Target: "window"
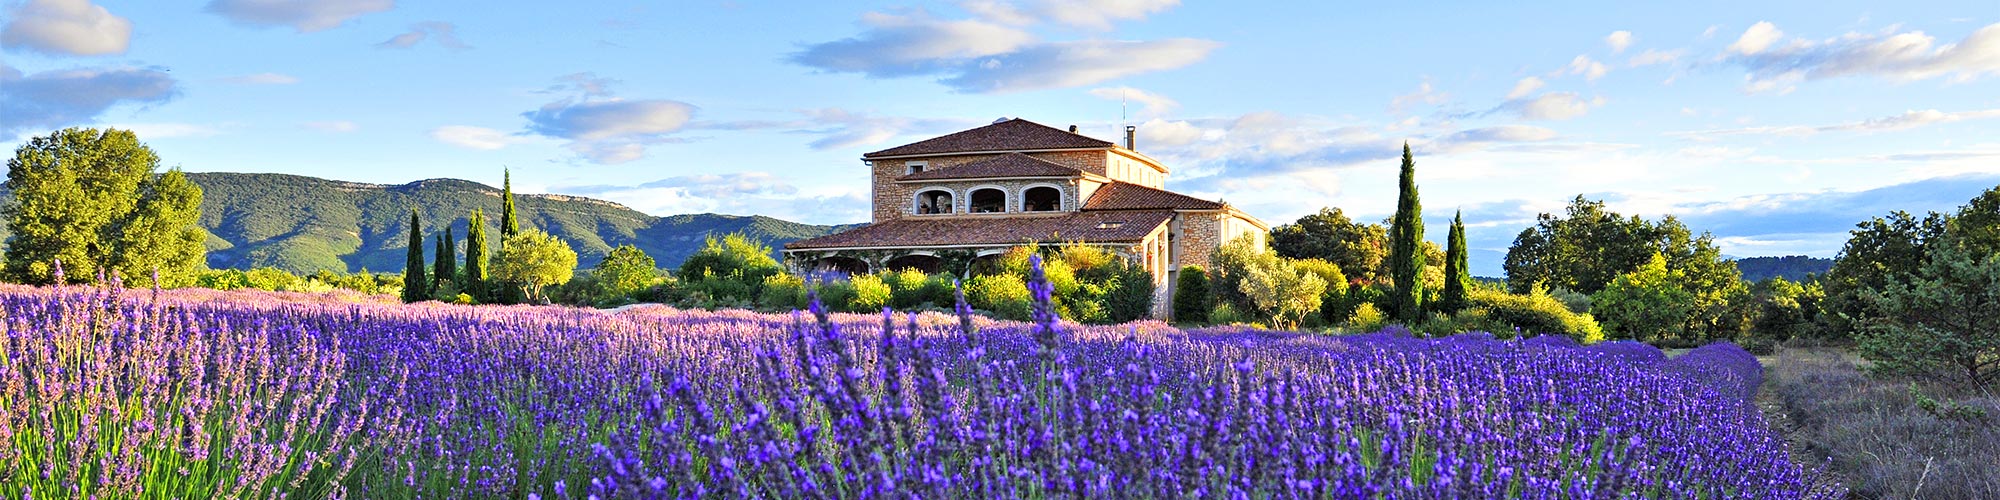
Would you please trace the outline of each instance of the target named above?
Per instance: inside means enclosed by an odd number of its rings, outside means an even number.
[[[915,174],[925,171],[928,162],[918,161],[906,162],[906,175]]]
[[[917,194],[915,212],[917,214],[948,214],[953,212],[954,205],[952,195],[949,191],[938,189],[923,191]]]
[[[1023,211],[1031,212],[1056,211],[1061,209],[1061,192],[1058,188],[1047,186],[1038,186],[1027,189],[1023,195]]]
[[[982,188],[973,191],[969,196],[968,213],[997,213],[1004,212],[1006,207],[1006,193],[998,188]]]

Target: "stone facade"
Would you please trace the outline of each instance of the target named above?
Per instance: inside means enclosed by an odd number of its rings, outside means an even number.
[[[872,221],[878,223],[912,215],[912,200],[919,189],[933,185],[932,183],[916,184],[898,183],[896,179],[909,173],[910,164],[921,162],[926,170],[935,170],[993,158],[1001,154],[982,154],[933,156],[917,158],[877,160],[871,162],[872,198]],[[1101,151],[1068,151],[1029,153],[1031,156],[1101,176],[1106,172],[1111,153]],[[1080,199],[1074,181],[1069,181],[1064,189],[1066,200],[1075,204],[1065,206],[1080,206],[1080,200],[1087,199],[1087,193]],[[969,185],[978,181],[949,181],[954,185]],[[1018,207],[1018,200],[1011,200],[1010,207]],[[963,200],[954,200],[962,205]]]

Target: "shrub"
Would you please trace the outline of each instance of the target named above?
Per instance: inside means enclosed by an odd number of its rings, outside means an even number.
[[[1112,265],[1114,269],[1114,275],[1105,286],[1103,301],[1106,319],[1114,323],[1123,323],[1151,316],[1155,289],[1152,274],[1141,266],[1120,261]]]
[[[848,282],[854,291],[854,295],[848,304],[846,310],[858,313],[880,313],[883,307],[887,306],[892,296],[892,289],[877,275],[862,275],[851,278]]]
[[[856,294],[855,288],[850,281],[825,281],[812,284],[823,306],[830,311],[847,311]]]
[[[928,277],[924,282],[920,295],[922,303],[927,303],[934,307],[949,307],[956,303],[956,278],[948,275],[941,274]]]
[[[966,300],[972,307],[992,312],[998,317],[1020,321],[1024,321],[1030,319],[1030,295],[1024,281],[1017,276],[1004,274],[976,276],[965,285]]]
[[[900,310],[916,309],[921,304],[929,300],[928,293],[925,288],[931,281],[931,277],[922,272],[912,268],[908,268],[883,274],[881,278],[889,287],[891,291],[890,306]]]
[[[1517,295],[1489,289],[1483,289],[1470,292],[1469,299],[1472,306],[1486,310],[1494,334],[1503,336],[1518,328],[1524,337],[1539,334],[1563,334],[1582,344],[1590,344],[1603,340],[1604,336],[1601,328],[1590,314],[1577,314],[1572,312],[1560,302],[1545,294]]]
[[[712,299],[731,302],[755,300],[758,296],[757,287],[762,283],[762,277],[757,278],[757,281],[750,281],[740,274],[724,277],[706,276],[701,279],[687,284],[691,291],[698,291],[702,292]]]
[[[1055,260],[1060,261],[1076,272],[1078,280],[1090,282],[1102,282],[1109,279],[1115,272],[1114,264],[1122,260],[1103,247],[1091,245],[1074,244],[1061,247],[1057,252]]]
[[[750,282],[760,282],[766,276],[782,272],[784,267],[771,257],[772,251],[770,247],[741,234],[731,233],[719,239],[713,236],[707,237],[703,248],[687,258],[679,268],[678,277],[688,281],[698,281],[713,277],[728,277],[737,276]]]
[[[1209,319],[1212,324],[1225,325],[1244,323],[1244,318],[1234,307],[1227,303],[1217,303],[1209,314]]]
[[[1205,324],[1209,322],[1209,313],[1214,307],[1213,297],[1208,289],[1208,281],[1206,273],[1201,267],[1190,265],[1182,268],[1178,274],[1177,283],[1173,299],[1173,318],[1176,322],[1188,324]]]
[[[1349,331],[1360,332],[1372,332],[1380,330],[1386,321],[1385,316],[1371,303],[1363,303],[1356,307],[1355,311],[1345,322]]]
[[[1277,329],[1294,329],[1303,317],[1316,312],[1321,303],[1321,297],[1326,287],[1326,283],[1313,274],[1293,267],[1291,263],[1278,257],[1273,252],[1266,252],[1250,259],[1243,269],[1239,285],[1246,296],[1250,297],[1260,311],[1268,316],[1273,327]]]
[[[806,308],[805,284],[804,280],[794,275],[782,273],[769,276],[763,280],[758,305],[767,309],[782,310],[797,310]]]
[[[1211,255],[1209,270],[1210,289],[1214,294],[1216,303],[1229,305],[1234,309],[1243,313],[1257,313],[1257,305],[1240,289],[1245,269],[1259,254],[1270,253],[1268,249],[1259,248],[1255,239],[1246,235],[1228,240]]]

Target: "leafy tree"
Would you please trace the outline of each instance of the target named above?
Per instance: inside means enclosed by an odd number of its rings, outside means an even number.
[[[527,293],[526,298],[531,301],[544,301],[542,291],[545,287],[564,284],[570,280],[577,265],[577,255],[566,242],[539,230],[526,230],[504,240],[496,257],[493,272],[495,278],[509,282],[520,283]]]
[[[206,234],[196,223],[203,192],[176,169],[157,176],[159,157],[129,130],[72,128],[28,140],[8,163],[6,186],[14,192],[14,200],[0,208],[14,237],[7,242],[5,274],[15,282],[48,283],[54,279],[51,264],[59,259],[67,266],[66,281],[87,282],[99,271],[133,277],[145,276],[157,269],[168,287],[193,281],[203,266]]]
[[[487,240],[482,210],[473,209],[469,217],[463,278],[464,282],[461,286],[463,292],[478,301],[487,301],[491,299],[488,287],[488,268]]]
[[[1270,232],[1271,247],[1281,256],[1294,259],[1317,258],[1328,260],[1339,266],[1348,277],[1371,283],[1386,278],[1377,274],[1383,268],[1389,249],[1387,231],[1383,225],[1357,223],[1350,219],[1338,208],[1323,208],[1317,213],[1301,217],[1296,222],[1275,227]]]
[[[655,260],[644,252],[632,245],[622,245],[615,248],[593,269],[593,273],[606,298],[629,296],[649,286],[658,273]]]
[[[1210,294],[1206,272],[1201,267],[1190,265],[1182,268],[1178,274],[1173,300],[1173,317],[1176,322],[1192,324],[1204,324],[1208,322],[1208,316],[1213,307],[1213,298]]]
[[[1468,289],[1472,285],[1468,267],[1469,259],[1461,213],[1455,214],[1448,238],[1448,248],[1445,260],[1444,281],[1440,307],[1445,313],[1456,313],[1466,305]]]
[[[1426,263],[1422,245],[1424,231],[1418,189],[1414,179],[1414,160],[1407,142],[1404,147],[1399,184],[1400,193],[1396,212],[1389,232],[1390,244],[1391,279],[1395,282],[1395,309],[1392,313],[1396,319],[1407,322],[1413,322],[1421,318],[1424,294],[1424,285],[1422,276]]]
[[[1876,313],[1867,297],[1872,292],[1886,288],[1890,283],[1900,281],[1907,282],[1922,266],[1933,243],[1944,238],[1950,219],[1948,215],[1931,212],[1922,219],[1900,210],[1885,218],[1879,217],[1858,224],[1836,259],[1834,266],[1823,280],[1827,296],[1822,308],[1823,333],[1836,339],[1851,338],[1859,333]]]
[[[1263,252],[1244,268],[1239,286],[1243,294],[1251,298],[1259,309],[1269,314],[1272,327],[1278,329],[1295,329],[1304,316],[1318,312],[1327,284],[1321,278],[1269,252]]]
[[[700,281],[714,277],[728,278],[734,276],[741,280],[760,281],[766,276],[780,272],[784,269],[771,255],[771,248],[742,234],[732,233],[719,238],[712,235],[707,238],[703,248],[683,261],[677,275],[684,281]]]
[[[1711,235],[1706,233],[1696,236],[1676,218],[1668,216],[1656,223],[1607,211],[1602,201],[1591,201],[1579,196],[1573,199],[1564,217],[1541,214],[1536,225],[1521,232],[1507,256],[1508,289],[1519,294],[1538,286],[1595,295],[1618,277],[1648,264],[1654,254],[1662,255],[1669,270],[1683,275],[1682,290],[1689,293],[1693,311],[1686,321],[1673,326],[1689,332],[1689,339],[1732,336],[1747,328],[1750,314],[1746,307],[1748,291],[1734,262],[1723,258]]]
[[[1925,260],[1913,276],[1892,278],[1886,286],[1868,293],[1865,300],[1879,314],[1868,323],[1860,338],[1860,352],[1879,371],[1895,374],[1937,378],[1973,385],[1992,384],[2000,374],[2000,258],[2000,254],[1985,251],[1952,234],[1946,240],[1933,243]]]
[[[1684,273],[1668,269],[1665,258],[1656,253],[1647,264],[1632,272],[1619,276],[1609,285],[1592,296],[1592,314],[1608,329],[1625,337],[1645,341],[1653,341],[1682,337],[1681,332],[1694,312],[1694,296],[1680,285],[1686,278]]]
[[[520,232],[520,228],[511,187],[511,171],[503,169],[503,202],[501,226],[501,236],[503,240],[512,237]]]
[[[1224,242],[1210,257],[1208,276],[1211,283],[1209,289],[1214,293],[1214,302],[1228,305],[1236,311],[1254,315],[1258,307],[1249,297],[1242,292],[1240,284],[1243,278],[1244,270],[1259,254],[1268,253],[1268,249],[1260,247],[1255,239],[1249,235],[1241,235]]]
[[[1781,277],[1774,277],[1757,285],[1754,295],[1757,309],[1752,330],[1764,339],[1781,340],[1808,335],[1818,318],[1819,302],[1823,300],[1825,292],[1817,282],[1796,283]]]
[[[456,279],[456,259],[455,251],[456,243],[451,231],[450,224],[446,224],[444,233],[437,235],[433,261],[433,290],[440,288]]]
[[[1110,282],[1104,285],[1107,289],[1103,298],[1106,319],[1113,323],[1122,323],[1145,318],[1151,315],[1155,288],[1152,274],[1142,266],[1122,260],[1116,260],[1110,265],[1113,271]]]
[[[428,299],[430,295],[428,288],[429,281],[425,273],[426,262],[423,253],[423,242],[418,211],[413,208],[410,216],[407,258],[404,274],[403,302],[412,303]]]

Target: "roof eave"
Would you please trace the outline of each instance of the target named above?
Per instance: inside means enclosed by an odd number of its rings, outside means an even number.
[[[981,154],[1032,153],[1061,152],[1088,151],[1103,151],[1112,149],[1117,146],[1097,146],[1095,147],[1032,149],[1007,149],[960,151],[874,156],[874,153],[864,155],[859,159],[866,161],[905,159],[946,156],[960,156]]]

